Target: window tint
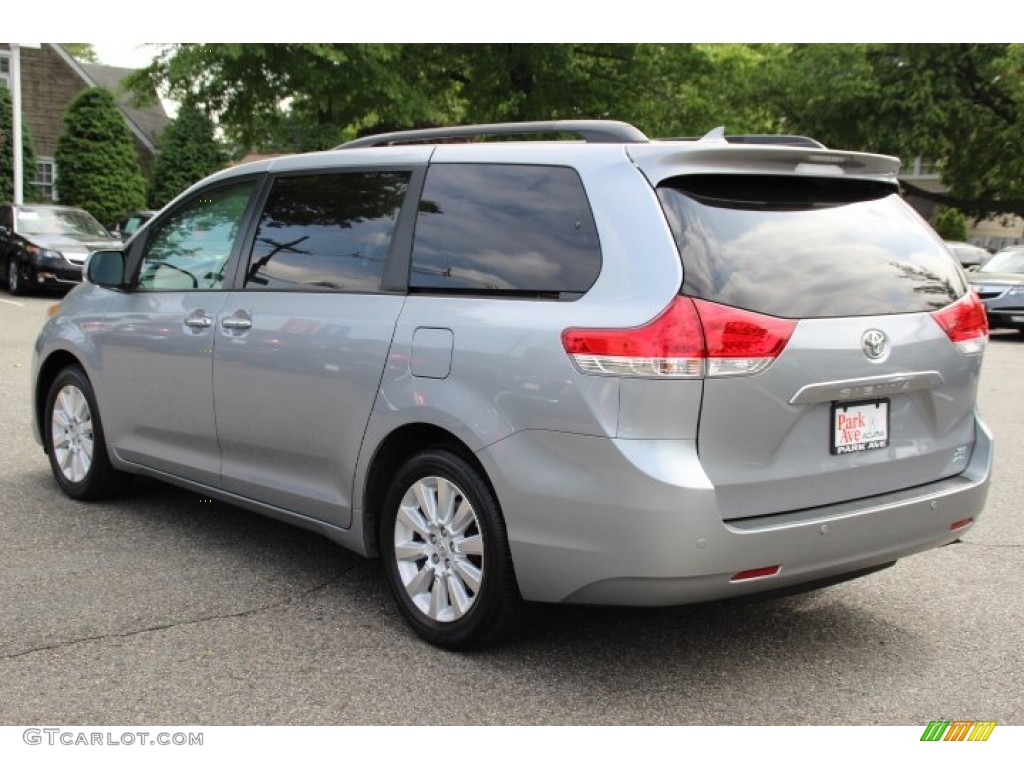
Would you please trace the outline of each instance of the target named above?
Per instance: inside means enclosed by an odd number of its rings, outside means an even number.
[[[248,290],[332,290],[367,292],[378,290],[400,207],[407,190],[410,174],[406,172],[371,172],[367,173],[340,173],[287,177],[276,180],[259,223],[245,283]]]
[[[246,207],[255,185],[252,180],[242,183],[218,188],[193,198],[156,225],[150,235],[140,268],[139,289],[155,291],[215,290],[223,287],[224,274],[239,233]]]
[[[594,219],[579,176],[570,168],[542,166],[454,164],[430,166],[417,219],[413,248],[410,287],[454,291],[542,294],[583,293],[590,288],[601,270],[601,255]]]
[[[785,318],[815,318],[931,311],[945,306],[963,295],[967,288],[957,265],[920,217],[888,187],[866,182],[741,176],[737,177],[683,177],[669,182],[657,190],[684,263],[683,294]]]

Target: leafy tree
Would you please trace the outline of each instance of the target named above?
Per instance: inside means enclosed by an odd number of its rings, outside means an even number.
[[[13,163],[13,106],[10,94],[6,88],[0,87],[0,201],[13,200]],[[37,199],[36,189],[32,183],[35,177],[36,161],[30,133],[23,119],[22,124],[22,161],[23,195],[26,202]]]
[[[77,60],[88,63],[100,63],[92,43],[63,43],[59,45],[68,53]]]
[[[933,227],[942,239],[949,241],[966,241],[968,236],[968,222],[964,214],[954,208],[940,207],[933,217]]]
[[[112,222],[131,210],[145,207],[146,182],[140,170],[131,134],[111,94],[102,88],[91,88],[83,91],[71,102],[64,114],[64,129],[59,139],[55,158],[59,171],[56,182],[61,202],[85,208],[102,222]]]
[[[915,194],[971,213],[1024,213],[1024,154],[1018,150],[1024,142],[1024,44],[859,44],[778,46],[771,65],[759,74],[758,89],[777,106],[780,126],[815,136],[831,146],[889,153],[907,159],[921,155],[936,161],[949,193],[940,195],[907,184]]]
[[[160,148],[148,194],[149,205],[154,208],[160,208],[188,187],[222,167],[226,162],[226,153],[214,136],[214,126],[209,117],[191,103],[186,102],[181,107],[176,118],[164,129],[159,141]]]
[[[970,212],[1024,212],[1024,152],[1024,44],[766,44],[750,45],[672,44],[256,44],[191,44],[171,47],[135,79],[139,94],[163,85],[179,100],[190,94],[217,119],[229,138],[244,147],[286,151],[326,148],[359,133],[443,123],[566,118],[610,118],[630,121],[652,136],[699,135],[723,123],[729,132],[783,132],[810,135],[834,147],[888,153],[907,159],[921,155],[937,161],[949,193],[941,196],[915,189],[918,195]]]

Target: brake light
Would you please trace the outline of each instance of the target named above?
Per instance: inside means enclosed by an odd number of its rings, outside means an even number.
[[[645,325],[626,329],[567,329],[562,334],[563,347],[583,373],[682,378],[698,378],[703,372],[704,342],[699,319],[693,301],[684,297],[676,297],[666,310]]]
[[[956,302],[940,310],[931,313],[936,322],[940,325],[956,348],[963,354],[977,354],[983,351],[987,343],[989,331],[985,307],[977,293],[972,290]]]
[[[694,300],[703,326],[707,349],[709,376],[751,375],[765,370],[785,348],[797,324],[796,320],[786,320],[698,300]]]
[[[765,370],[785,348],[796,326],[796,321],[779,319],[687,297],[676,297],[665,311],[643,326],[624,329],[566,329],[562,335],[563,347],[583,373],[649,377],[688,378],[751,375]]]

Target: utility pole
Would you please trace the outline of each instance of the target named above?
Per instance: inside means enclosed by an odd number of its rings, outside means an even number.
[[[23,174],[22,169],[23,161],[21,88],[20,47],[38,48],[42,45],[38,43],[10,43],[10,73],[12,104],[12,123],[13,177],[14,205],[21,205],[23,201]]]

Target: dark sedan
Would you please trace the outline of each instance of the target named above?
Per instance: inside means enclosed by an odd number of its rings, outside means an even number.
[[[0,204],[0,268],[3,284],[11,294],[18,295],[33,289],[48,287],[69,287],[81,282],[83,265],[92,251],[122,247],[121,241],[114,237],[87,212],[77,208],[52,205],[24,205]]]
[[[997,253],[985,264],[977,270],[968,273],[968,279],[978,293],[986,307],[990,328],[1012,328],[1024,332],[1024,247],[1005,249]]]

